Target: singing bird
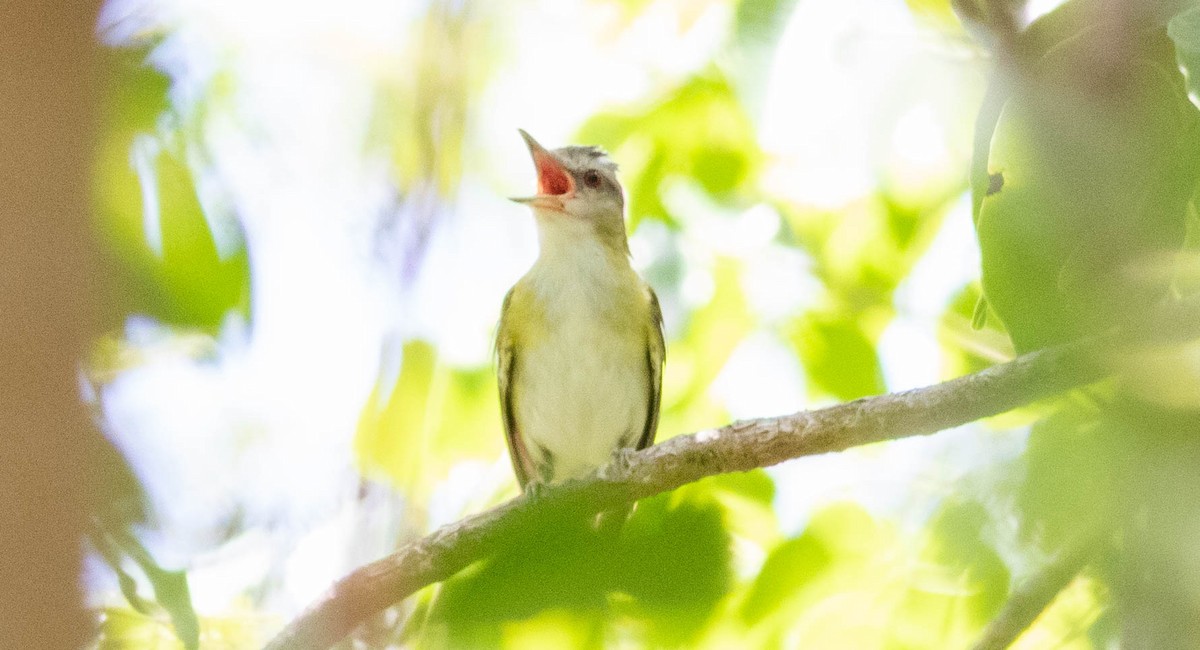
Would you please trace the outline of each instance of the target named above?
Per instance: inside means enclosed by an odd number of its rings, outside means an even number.
[[[518,481],[523,488],[581,477],[607,463],[619,449],[643,449],[653,443],[659,415],[664,348],[661,312],[655,294],[631,266],[624,221],[624,200],[615,164],[601,148],[570,145],[550,152],[521,130],[537,171],[537,195],[512,200],[532,207],[539,239],[539,256],[527,273],[512,287],[504,299],[496,345],[500,401],[509,450]]]

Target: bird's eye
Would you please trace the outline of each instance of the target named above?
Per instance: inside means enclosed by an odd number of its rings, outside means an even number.
[[[589,170],[584,174],[583,179],[586,186],[594,189],[600,187],[602,179],[599,173],[594,170]]]

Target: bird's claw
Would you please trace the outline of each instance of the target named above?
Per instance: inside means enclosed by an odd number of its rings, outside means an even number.
[[[536,502],[544,497],[548,490],[547,484],[536,478],[532,478],[523,486],[523,495],[531,502]]]
[[[636,450],[630,448],[622,447],[614,450],[607,464],[601,469],[600,476],[605,479],[614,479],[627,472],[631,466]]]

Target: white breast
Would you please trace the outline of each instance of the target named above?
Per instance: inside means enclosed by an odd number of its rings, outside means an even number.
[[[649,406],[647,355],[640,281],[623,259],[624,269],[605,268],[609,261],[570,259],[572,274],[553,270],[554,260],[538,262],[526,277],[545,313],[545,326],[536,342],[529,342],[521,352],[514,396],[514,411],[532,458],[551,467],[553,482],[579,477],[608,462],[617,447],[635,445],[643,433]]]

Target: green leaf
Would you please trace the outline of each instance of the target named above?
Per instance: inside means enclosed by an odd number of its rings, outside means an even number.
[[[688,496],[665,494],[640,502],[616,540],[597,533],[590,522],[567,516],[540,529],[535,536],[520,540],[488,560],[446,582],[430,616],[430,626],[439,631],[434,647],[491,647],[501,644],[501,629],[513,630],[526,625],[539,625],[539,617],[548,612],[566,612],[578,625],[603,627],[618,621],[617,612],[637,620],[654,644],[680,645],[696,635],[729,589],[732,575],[730,541],[724,528],[721,509],[712,498],[694,492]]]
[[[1010,582],[1010,573],[1006,565],[985,537],[984,530],[991,518],[984,506],[976,501],[950,500],[936,515],[930,527],[928,544],[922,555],[930,563],[939,567],[953,579],[955,588],[962,594],[961,599],[968,627],[980,628],[996,614],[1004,602]]]
[[[154,614],[157,607],[166,612],[170,619],[176,635],[187,650],[195,650],[199,647],[200,623],[192,604],[186,571],[165,570],[155,560],[132,531],[125,527],[98,519],[90,537],[102,557],[118,576],[121,591],[135,611],[146,616]],[[154,602],[149,601],[138,594],[135,579],[124,569],[123,561],[127,557],[136,564],[150,583],[154,593]]]
[[[971,326],[973,330],[982,330],[987,324],[987,316],[988,308],[986,298],[981,295],[975,302],[975,306],[972,311],[971,322]]]
[[[951,0],[904,0],[906,4],[915,17],[943,32],[954,34],[963,33],[963,26],[953,9]]]
[[[1095,31],[1052,52],[1041,62],[1034,77],[1019,88],[1006,105],[995,133],[988,172],[999,181],[983,200],[978,227],[983,265],[983,284],[989,304],[1004,323],[1018,351],[1023,352],[1102,330],[1137,314],[1162,297],[1170,283],[1168,258],[1180,249],[1184,237],[1188,202],[1200,176],[1200,114],[1186,99],[1164,35],[1150,36],[1140,46],[1141,59],[1106,65],[1094,54],[1105,45]]]
[[[473,458],[490,462],[503,452],[504,442],[500,421],[494,370],[489,367],[470,369],[453,369],[442,362],[433,346],[426,341],[410,340],[403,347],[400,374],[392,386],[377,385],[361,411],[354,443],[357,463],[364,475],[389,484],[414,500],[425,501],[454,464]]]
[[[231,310],[249,308],[249,261],[242,243],[235,239],[233,247],[219,250],[210,223],[235,224],[234,215],[205,212],[219,210],[215,202],[202,203],[192,164],[200,158],[179,129],[179,117],[173,110],[169,97],[170,78],[146,62],[149,47],[111,50],[105,60],[109,83],[102,107],[102,123],[95,163],[94,186],[98,227],[109,253],[115,298],[105,302],[119,319],[131,312],[147,313],[166,323],[215,331]]]
[[[1022,527],[1025,537],[1040,541],[1051,549],[1073,540],[1075,535],[1097,529],[1114,517],[1121,500],[1122,474],[1130,471],[1130,445],[1137,444],[1128,433],[1103,417],[1093,406],[1074,400],[1054,414],[1040,421],[1032,428],[1025,457],[1027,471],[1018,494],[1018,504],[1023,512]]]
[[[737,5],[734,21],[734,38],[740,42],[751,43],[758,45],[775,43],[787,23],[787,19],[797,0],[741,0]]]
[[[101,230],[112,255],[113,270],[120,292],[115,302],[121,313],[145,312],[164,322],[215,331],[229,312],[248,308],[249,292],[249,261],[245,249],[240,247],[230,254],[219,251],[209,222],[233,218],[228,215],[207,215],[199,197],[195,179],[182,151],[175,151],[148,134],[129,135],[113,133],[102,149],[96,175]]]
[[[186,571],[167,571],[156,568],[146,571],[154,590],[156,601],[167,611],[177,635],[188,650],[195,650],[199,648],[200,624],[192,605]]]
[[[1034,67],[1054,50],[1075,40],[1086,41],[1089,37],[1094,43],[1114,28],[1111,24],[1105,27],[1106,20],[1111,23],[1114,14],[1103,0],[1068,0],[1040,17],[1018,34],[1013,51],[1016,59],[1008,64],[1022,74]],[[998,122],[1005,105],[1015,90],[1012,69],[998,68],[992,74],[976,121],[971,168],[972,219],[978,224],[983,201],[992,191],[995,175],[990,175],[988,163]],[[1133,13],[1116,15],[1128,17]]]
[[[1169,22],[1167,28],[1168,34],[1174,43],[1176,55],[1179,63],[1185,72],[1188,88],[1193,98],[1200,95],[1200,6],[1192,6],[1173,17]]]
[[[978,282],[971,282],[953,296],[942,317],[939,333],[939,339],[943,352],[943,376],[956,377],[980,371],[1011,357],[1013,353],[1009,337],[998,318],[991,314]]]
[[[758,504],[767,506],[771,505],[776,493],[776,489],[773,479],[765,470],[757,469],[751,471],[722,474],[704,479],[707,488],[720,492],[727,492]]]
[[[693,179],[716,201],[732,203],[741,195],[752,193],[760,155],[753,125],[729,81],[721,72],[714,68],[688,79],[663,97],[646,105],[637,105],[599,115],[589,120],[580,130],[579,140],[598,144],[615,153],[623,162],[623,175],[628,189],[630,219],[635,226],[644,217],[676,225],[676,219],[663,203],[662,192],[675,176]]]
[[[828,394],[843,401],[885,392],[885,385],[873,341],[867,336],[859,319],[852,314],[840,312],[812,312],[799,320],[789,338],[798,351],[813,382]]]
[[[721,256],[716,260],[713,270],[714,291],[708,303],[691,313],[682,336],[670,349],[671,360],[664,366],[664,395],[671,397],[672,401],[664,405],[664,425],[660,427],[659,441],[663,440],[665,433],[686,431],[711,426],[713,417],[722,417],[720,413],[704,412],[703,406],[710,404],[708,388],[720,373],[737,347],[755,325],[742,285],[743,270],[738,260]],[[682,410],[687,419],[676,419],[676,404],[687,405]]]
[[[729,589],[732,581],[732,559],[729,536],[724,527],[722,509],[714,500],[694,492],[689,495],[662,495],[640,502],[621,534],[616,588],[633,598],[631,610],[650,625],[650,645],[680,645],[694,638]]]
[[[502,550],[493,557],[445,582],[430,614],[429,626],[442,632],[435,643],[425,643],[425,647],[494,647],[500,644],[501,626],[530,619],[547,610],[569,612],[580,620],[598,622],[604,619],[607,607],[607,578],[614,570],[613,564],[617,559],[611,549],[603,545],[585,520],[566,517],[545,527],[534,537],[524,539]]]
[[[755,624],[774,612],[792,595],[809,585],[833,563],[833,553],[819,537],[811,535],[803,535],[784,542],[775,548],[764,563],[740,609],[740,617],[748,625]]]
[[[757,624],[806,594],[809,589],[817,589],[839,564],[858,565],[867,556],[874,552],[880,539],[877,525],[861,507],[855,504],[838,504],[827,508],[816,514],[801,535],[778,545],[767,558],[739,610],[740,618],[749,625]]]

